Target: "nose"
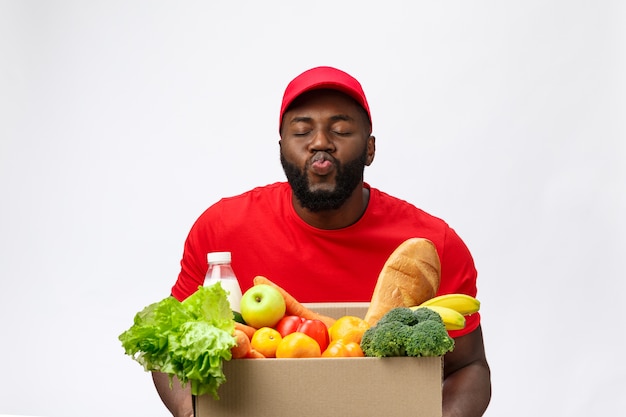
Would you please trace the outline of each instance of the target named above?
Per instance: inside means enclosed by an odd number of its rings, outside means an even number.
[[[319,129],[314,134],[309,145],[309,149],[312,151],[322,151],[331,152],[335,150],[335,145],[331,138],[329,133],[323,130]]]

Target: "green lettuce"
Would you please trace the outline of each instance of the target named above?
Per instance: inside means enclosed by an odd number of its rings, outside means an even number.
[[[173,375],[177,377],[183,385],[190,383],[192,395],[212,394],[214,398],[218,399],[217,389],[226,379],[222,369],[222,361],[232,359],[231,348],[235,346],[233,314],[228,303],[226,291],[218,283],[208,287],[199,287],[195,293],[181,302],[170,296],[158,302],[149,305],[135,315],[133,325],[118,337],[126,353],[142,365],[146,371],[156,371],[169,374],[171,384]]]

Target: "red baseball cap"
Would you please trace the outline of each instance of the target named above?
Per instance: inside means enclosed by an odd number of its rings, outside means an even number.
[[[279,124],[279,130],[282,124],[283,115],[294,100],[305,92],[318,89],[331,89],[336,90],[348,95],[357,101],[366,112],[370,122],[372,120],[368,103],[361,85],[356,79],[347,73],[336,68],[325,66],[320,66],[308,70],[300,74],[289,83],[284,92],[280,113]]]

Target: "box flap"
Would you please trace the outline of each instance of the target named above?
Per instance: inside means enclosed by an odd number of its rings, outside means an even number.
[[[363,318],[365,315],[369,306],[369,302],[342,302],[340,303],[303,303],[304,306],[318,313],[337,319],[345,315],[355,316]]]

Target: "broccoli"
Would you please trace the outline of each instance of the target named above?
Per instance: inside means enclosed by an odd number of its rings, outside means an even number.
[[[409,308],[405,307],[397,307],[389,311],[378,321],[377,325],[383,324],[389,322],[399,322],[409,326],[412,326],[416,324],[420,321],[419,317],[416,315],[414,311]],[[432,312],[432,310],[428,310]]]
[[[366,330],[362,337],[361,347],[364,352],[368,351],[372,355],[365,355],[382,357],[389,356],[406,356],[404,340],[410,335],[411,327],[404,324],[398,321],[388,321]]]
[[[428,308],[420,308],[415,310],[411,310],[417,318],[417,322],[423,322],[429,320],[433,320],[439,322],[443,324],[443,321],[440,315],[435,311]]]
[[[433,320],[427,320],[417,324],[411,328],[411,333],[409,338],[405,340],[405,349],[407,356],[440,356],[454,349],[454,340],[449,336],[444,324]]]
[[[430,309],[419,309],[415,311],[408,308],[400,307],[391,310],[380,319],[377,324],[364,332],[361,343],[361,348],[366,356],[380,357],[399,356],[441,356],[450,351],[454,348],[454,341],[448,334],[440,315]]]

